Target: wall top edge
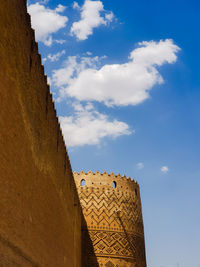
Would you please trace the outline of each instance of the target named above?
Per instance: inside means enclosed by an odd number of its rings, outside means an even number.
[[[121,175],[120,173],[116,174],[112,173],[114,172],[108,173],[105,171],[102,173],[98,171],[95,172],[95,173],[91,171],[85,172],[82,170],[83,171],[79,171],[81,172],[79,173],[75,171],[72,173],[76,176],[83,175],[93,175],[106,176],[115,178],[126,179],[126,180],[134,183],[138,185],[138,182],[133,179],[129,177],[124,176],[126,175]]]

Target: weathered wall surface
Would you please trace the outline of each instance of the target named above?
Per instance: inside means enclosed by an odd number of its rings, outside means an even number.
[[[63,139],[57,119],[55,110],[41,63],[41,59],[34,38],[34,33],[30,26],[30,18],[26,11],[26,0],[0,0],[0,7],[0,214],[0,266],[40,266],[67,267],[81,266],[81,211],[71,169]]]
[[[85,255],[87,255],[84,266],[96,266],[94,261],[98,261],[99,266],[106,267],[146,267],[144,235],[141,204],[139,186],[134,180],[118,175],[96,172],[95,174],[91,172],[85,173],[81,170],[80,174],[74,172],[74,176],[78,191],[81,204],[83,209],[83,213],[87,224],[83,229],[83,233],[88,229],[90,238],[93,244],[95,256],[94,255],[89,247],[85,246]],[[87,242],[87,233],[83,242]],[[84,186],[81,181],[85,183]]]

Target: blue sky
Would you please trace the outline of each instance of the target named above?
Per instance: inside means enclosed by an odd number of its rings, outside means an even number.
[[[104,171],[125,174],[137,180],[140,184],[143,209],[148,267],[200,267],[200,231],[199,227],[200,219],[200,190],[200,107],[199,103],[200,97],[200,43],[199,26],[200,2],[193,0],[162,0],[137,0],[71,1],[57,0],[41,1],[31,0],[28,9],[32,16],[32,25],[35,29],[40,51],[51,88],[69,152],[73,170]]]

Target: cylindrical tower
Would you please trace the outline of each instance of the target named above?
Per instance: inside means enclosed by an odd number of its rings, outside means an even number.
[[[83,266],[92,267],[96,266],[109,267],[146,267],[144,236],[141,203],[138,183],[131,179],[124,176],[117,175],[104,173],[102,174],[98,172],[94,173],[90,171],[86,173],[82,171],[80,173],[74,172],[74,176],[84,216],[86,223],[83,227],[83,256],[84,254]],[[93,246],[93,251],[87,247],[87,238],[91,239]],[[85,233],[89,232],[89,236]]]

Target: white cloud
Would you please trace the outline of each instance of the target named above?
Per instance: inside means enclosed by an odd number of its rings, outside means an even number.
[[[56,38],[54,41],[59,44],[63,44],[67,41],[66,40],[60,39],[56,40]]]
[[[54,84],[60,88],[62,86],[68,84],[68,83],[71,79],[71,76],[72,78],[74,73],[77,69],[78,65],[76,58],[78,57],[74,56],[69,56],[67,61],[64,62],[64,67],[60,68],[61,69],[55,70],[53,72],[52,79]],[[60,90],[62,90],[61,88]]]
[[[32,26],[35,30],[36,40],[39,41],[43,42],[45,45],[50,46],[52,43],[52,34],[55,33],[62,28],[66,26],[68,19],[67,17],[59,14],[59,13],[64,11],[65,7],[61,5],[57,5],[59,6],[54,10],[50,9],[39,3],[35,3],[35,4],[28,5],[28,12],[30,13],[31,17],[31,22]]]
[[[176,62],[177,58],[177,52],[181,49],[173,43],[173,40],[167,39],[158,42],[152,41],[139,43],[139,47],[133,50],[130,54],[128,62],[123,64],[115,64],[99,66],[101,58],[97,57],[93,58],[85,58],[85,62],[77,62],[77,57],[69,57],[68,61],[65,62],[65,66],[53,72],[53,81],[55,85],[59,87],[62,86],[61,92],[63,97],[68,96],[73,97],[80,101],[95,101],[102,102],[108,106],[114,105],[118,106],[135,105],[140,104],[149,97],[149,92],[154,85],[163,83],[164,81],[157,68],[162,65],[167,63],[170,64]]]
[[[98,67],[100,61],[106,57],[104,56],[100,57],[96,56],[94,57],[82,56],[84,57],[76,56],[69,56],[68,58],[64,63],[62,68],[53,71],[52,80],[54,85],[55,85],[60,88],[59,89],[60,96],[59,98],[60,100],[66,96],[66,90],[65,86],[69,84],[69,83],[73,81],[73,77],[78,75],[84,70],[88,68],[97,68],[97,65]]]
[[[160,168],[161,172],[165,173],[169,172],[169,170],[168,166],[163,166]]]
[[[84,107],[80,104],[74,105],[75,111],[73,116],[60,117],[61,126],[64,137],[67,145],[71,147],[77,146],[90,145],[95,145],[99,144],[102,139],[106,137],[114,138],[118,137],[122,135],[127,135],[131,134],[129,127],[126,123],[116,120],[110,121],[107,115],[97,112],[94,108],[92,104],[88,104]]]
[[[144,168],[144,163],[140,162],[138,163],[137,164],[137,168],[140,170]]]
[[[52,55],[53,54],[48,54],[47,58],[43,59],[46,61],[46,59],[48,59],[52,62],[58,61],[62,56],[66,53],[65,50],[63,50],[57,53]]]
[[[80,9],[80,6],[79,6],[78,2],[74,1],[73,4],[73,9]]]
[[[47,46],[51,46],[53,42],[52,36],[47,37],[49,38],[44,39],[43,43]],[[36,35],[36,41],[37,39],[37,33]],[[41,41],[42,41],[42,40],[41,39]]]
[[[66,7],[60,4],[59,4],[55,10],[55,12],[60,13],[64,12],[66,8]]]
[[[105,15],[105,17],[108,22],[112,22],[114,18],[114,13],[112,11],[108,13]]]
[[[78,40],[86,40],[90,34],[91,36],[93,32],[93,29],[98,27],[101,25],[106,25],[113,20],[114,16],[115,15],[111,12],[105,12],[103,4],[101,1],[96,1],[86,0],[81,8],[78,5],[75,1],[73,7],[81,10],[81,18],[78,22],[74,22],[72,25],[71,30],[71,34],[76,36]],[[102,12],[106,13],[105,14],[101,16]]]

